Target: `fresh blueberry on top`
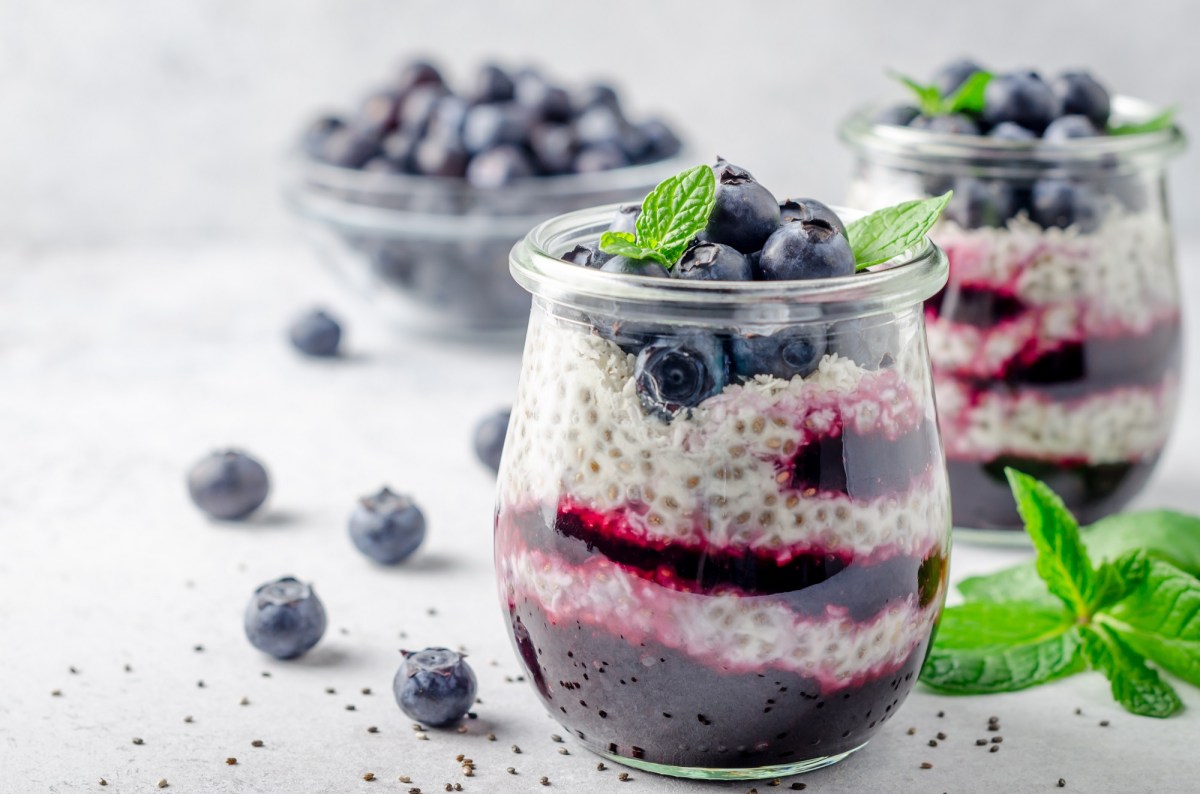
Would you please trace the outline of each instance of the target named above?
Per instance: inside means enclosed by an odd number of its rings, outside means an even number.
[[[653,260],[637,260],[622,256],[615,256],[603,263],[600,269],[605,272],[646,277],[669,278],[670,274],[663,265]]]
[[[877,124],[900,126],[907,126],[920,115],[919,109],[914,106],[899,104],[885,107],[877,111],[872,117],[872,121]]]
[[[1100,133],[1093,124],[1086,116],[1076,114],[1062,116],[1056,119],[1047,126],[1043,134],[1043,140],[1054,142],[1064,142],[1069,140],[1095,137]]]
[[[612,258],[612,254],[602,251],[597,247],[584,245],[578,245],[561,256],[564,260],[584,267],[599,268]]]
[[[247,605],[244,617],[244,627],[247,638],[254,647],[278,659],[291,659],[300,656],[315,646],[324,634],[327,622],[326,613],[320,600],[310,586],[289,575],[259,586]]]
[[[1043,179],[1034,184],[1032,196],[1032,219],[1044,228],[1067,228],[1076,227],[1082,232],[1092,231],[1098,225],[1100,210],[1098,197],[1088,187],[1057,179]]]
[[[1061,101],[1063,114],[1076,114],[1086,116],[1098,129],[1104,129],[1108,122],[1111,109],[1111,101],[1107,90],[1086,71],[1066,71],[1052,81],[1052,88]]]
[[[635,362],[634,378],[637,392],[646,409],[668,420],[681,409],[694,407],[722,390],[728,381],[728,364],[721,342],[713,336],[701,333],[685,333],[674,337],[662,338],[647,345],[640,351]]]
[[[996,139],[1012,141],[1029,141],[1038,139],[1037,134],[1015,123],[1006,121],[998,124],[989,131],[988,136]]]
[[[365,555],[382,564],[389,565],[395,564],[409,557],[423,542],[426,529],[425,519],[421,511],[409,497],[396,494],[384,486],[377,494],[362,498],[350,517],[348,526],[350,536],[355,546]]]
[[[196,506],[212,518],[223,520],[238,520],[246,517],[260,507],[266,499],[269,491],[269,477],[261,463],[246,453],[233,449],[214,452],[197,462],[190,470],[187,478],[189,493]]]
[[[393,690],[397,703],[408,717],[430,727],[445,727],[460,721],[474,704],[477,688],[476,676],[461,654],[444,648],[428,648],[417,652],[402,652],[405,659],[394,677]]]
[[[498,471],[505,442],[511,414],[511,408],[506,408],[484,417],[477,425],[474,432],[473,445],[476,455],[480,461],[494,471]]]
[[[788,380],[798,375],[806,376],[815,370],[826,350],[826,328],[819,324],[808,324],[789,327],[768,335],[753,334],[734,337],[731,344],[732,369],[743,378],[750,378],[761,373]]]
[[[825,278],[852,275],[855,271],[856,259],[846,237],[828,223],[819,220],[786,222],[763,245],[759,265],[760,276],[765,280],[785,280]]]
[[[593,173],[617,169],[630,164],[629,157],[620,145],[615,143],[602,143],[583,147],[574,158],[572,169],[575,173]]]
[[[476,187],[487,189],[502,187],[515,181],[533,176],[534,168],[525,149],[509,144],[502,144],[491,149],[483,151],[470,160],[466,172],[467,182]]]
[[[714,206],[704,232],[704,240],[729,245],[741,252],[747,254],[761,249],[766,239],[780,226],[780,210],[775,197],[746,171],[723,160],[719,160],[714,167],[717,184]]]
[[[480,68],[475,76],[473,86],[467,93],[468,98],[475,103],[483,103],[506,102],[514,98],[515,86],[513,80],[505,70],[495,64],[485,64]]]
[[[636,234],[636,222],[641,213],[642,209],[641,204],[623,204],[617,209],[609,226],[609,231],[616,232],[622,232],[632,234]]]
[[[961,87],[972,74],[986,70],[972,59],[964,57],[949,62],[936,71],[931,82],[940,92],[942,96],[948,96]]]
[[[946,115],[931,116],[919,115],[910,122],[909,127],[939,134],[972,135],[978,135],[980,131],[978,125],[970,118],[961,114],[950,114]]]
[[[687,249],[676,265],[674,271],[678,278],[693,280],[714,281],[749,281],[754,279],[754,270],[748,257],[730,246],[718,243],[700,242]]]
[[[300,352],[313,357],[335,357],[339,352],[342,330],[338,321],[323,309],[312,309],[296,317],[289,327],[288,333],[291,344]]]
[[[985,91],[985,99],[982,117],[985,124],[990,127],[1006,121],[1011,121],[1040,135],[1051,121],[1062,113],[1062,102],[1052,89],[1035,71],[1018,71],[995,76],[989,83]]]
[[[945,211],[945,217],[968,229],[988,227],[994,228],[1003,227],[1009,219],[1015,215],[1018,209],[1013,187],[1002,180],[982,180],[969,177],[962,177],[955,181],[953,196]]]
[[[808,198],[793,199],[789,198],[780,204],[781,220],[784,223],[795,221],[809,221],[816,220],[824,222],[835,228],[841,235],[846,236],[846,228],[842,220],[828,205],[814,199]]]

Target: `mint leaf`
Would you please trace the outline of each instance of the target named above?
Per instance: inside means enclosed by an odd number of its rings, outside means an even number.
[[[942,99],[939,89],[935,86],[922,84],[913,79],[893,70],[889,70],[888,74],[912,91],[917,101],[918,108],[923,115],[930,116],[942,115]]]
[[[1138,715],[1165,718],[1179,711],[1182,704],[1173,688],[1159,677],[1158,672],[1148,666],[1143,658],[1110,629],[1102,625],[1088,625],[1080,628],[1084,656],[1089,666],[1101,672],[1109,679],[1114,698],[1127,710]]]
[[[659,254],[655,258],[669,268],[676,263],[694,237],[705,228],[715,203],[716,191],[716,177],[711,167],[700,165],[664,180],[643,200],[642,211],[636,222],[636,243]]]
[[[856,220],[847,225],[847,235],[856,259],[856,270],[862,270],[868,267],[888,261],[922,242],[952,197],[952,191],[937,197],[905,202],[879,210]]]
[[[981,602],[960,605],[944,609],[939,622],[936,643],[938,651],[1001,649],[1020,644],[1032,644],[1056,637],[1068,631],[1073,626],[1073,617],[1058,605],[1048,607],[1039,603],[1013,601],[1001,603]]]
[[[1129,645],[1175,675],[1200,687],[1200,581],[1166,562],[1151,561],[1142,585],[1108,611],[1098,616],[1098,620],[1116,630]]]
[[[1060,498],[1045,484],[1010,467],[1005,469],[1020,514],[1037,553],[1036,568],[1051,593],[1063,601],[1076,616],[1089,618],[1094,610],[1093,600],[1097,589],[1097,577],[1081,539],[1077,523]]]
[[[1102,562],[1096,570],[1096,585],[1091,601],[1092,611],[1103,609],[1121,601],[1140,588],[1147,575],[1150,559],[1142,550],[1134,550],[1123,555],[1113,562]]]
[[[1194,576],[1200,576],[1200,518],[1166,510],[1154,510],[1122,513],[1111,515],[1082,530],[1082,539],[1092,560],[1111,560],[1128,551],[1141,549],[1151,558],[1166,561]],[[969,601],[1017,599],[1022,600],[1048,600],[1052,603],[1058,603],[1047,591],[1036,570],[1033,562],[1016,565],[991,574],[970,577],[961,581],[956,588]]]
[[[627,232],[619,232],[605,231],[602,236],[600,242],[600,250],[619,256],[624,256],[635,259],[657,258],[657,252],[643,247],[636,243],[634,235]]]
[[[963,649],[944,648],[937,644],[932,648],[920,676],[921,681],[934,689],[951,694],[985,694],[1013,691],[1030,687],[1081,671],[1084,666],[1079,651],[1078,629],[1069,626],[1063,633],[1036,641],[1003,648]]]
[[[1127,135],[1142,134],[1159,131],[1171,127],[1174,123],[1174,118],[1179,110],[1178,106],[1171,106],[1149,119],[1138,122],[1131,122],[1114,125],[1110,123],[1105,132],[1110,135]]]
[[[992,73],[985,71],[975,71],[955,91],[943,100],[944,113],[950,114],[957,113],[981,113],[984,109],[986,89],[993,77]]]

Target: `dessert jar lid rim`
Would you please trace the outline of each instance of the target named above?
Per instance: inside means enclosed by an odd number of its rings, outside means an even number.
[[[619,205],[615,204],[563,214],[538,225],[513,247],[509,266],[515,280],[532,294],[579,306],[596,300],[682,309],[750,308],[770,304],[820,304],[827,311],[829,306],[845,305],[850,313],[865,313],[920,303],[935,294],[946,282],[949,267],[944,252],[928,239],[891,262],[870,271],[842,277],[808,280],[731,282],[654,278],[607,273],[562,260],[560,255],[579,243],[595,243]],[[839,215],[850,220],[864,213],[835,207]]]
[[[869,152],[908,156],[931,161],[946,160],[992,161],[998,164],[1010,162],[1033,162],[1048,165],[1094,162],[1099,156],[1116,159],[1152,156],[1165,160],[1182,152],[1187,141],[1181,129],[1175,124],[1163,129],[1145,133],[1078,139],[1063,143],[1048,143],[1044,141],[1012,141],[980,136],[935,133],[887,124],[875,123],[871,118],[886,105],[877,103],[860,106],[839,125],[839,136],[851,147]],[[1119,95],[1112,98],[1114,115],[1134,121],[1147,120],[1166,108],[1132,97]]]

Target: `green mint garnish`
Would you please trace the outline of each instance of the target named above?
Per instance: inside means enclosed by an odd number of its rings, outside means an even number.
[[[950,191],[938,197],[909,201],[879,210],[849,223],[847,227],[847,236],[856,260],[856,270],[861,270],[890,260],[922,242],[925,236],[938,219],[954,194]]]
[[[700,165],[664,180],[643,201],[641,213],[636,221],[636,234],[606,231],[601,237],[600,248],[605,252],[637,259],[651,259],[659,262],[669,269],[677,262],[696,235],[705,228],[715,203],[716,179],[711,167]]]
[[[917,106],[922,115],[932,117],[960,113],[978,113],[983,110],[985,89],[994,75],[985,71],[975,71],[954,91],[944,97],[936,86],[921,83],[895,71],[889,71],[889,75],[910,89],[917,101]]]
[[[1114,698],[1132,714],[1166,718],[1183,708],[1177,694],[1150,662],[1200,687],[1200,580],[1146,549],[1133,546],[1117,554],[1117,550],[1130,544],[1138,517],[1146,522],[1145,531],[1164,547],[1184,549],[1180,557],[1195,564],[1200,547],[1200,520],[1163,511],[1114,517],[1099,523],[1086,534],[1102,563],[1095,566],[1077,522],[1054,491],[1032,477],[1007,468],[1009,483],[1037,554],[1036,563],[960,584],[970,601],[943,611],[938,635],[920,679],[933,688],[953,694],[984,694],[1022,689],[1091,668],[1109,678]],[[1030,574],[1036,575],[1040,589],[1035,589]]]
[[[1178,111],[1178,106],[1171,106],[1153,117],[1144,121],[1114,125],[1110,123],[1106,130],[1108,135],[1130,135],[1154,132],[1169,128],[1174,124],[1174,118]]]

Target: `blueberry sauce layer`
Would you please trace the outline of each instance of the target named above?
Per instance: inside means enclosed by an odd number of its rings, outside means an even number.
[[[1039,478],[1059,494],[1081,524],[1089,524],[1121,509],[1143,488],[1160,457],[1156,454],[1135,461],[1093,464],[1064,461],[1036,460],[1007,456],[984,462],[953,460],[947,462],[950,484],[955,497],[952,509],[955,526],[977,529],[997,529],[1023,531],[1023,523],[1017,512],[1004,472],[1004,467],[1013,467]]]
[[[928,632],[887,674],[826,694],[820,683],[800,673],[768,669],[734,672],[706,666],[648,637],[632,643],[577,620],[552,620],[537,602],[521,598],[509,604],[509,616],[517,649],[547,709],[583,742],[595,750],[654,763],[690,767],[743,768],[794,763],[850,751],[865,743],[896,711],[914,685],[928,646]]]

